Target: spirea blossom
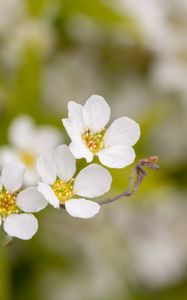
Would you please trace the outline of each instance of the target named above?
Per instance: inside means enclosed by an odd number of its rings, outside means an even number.
[[[98,213],[100,208],[99,204],[93,201],[87,199],[87,197],[91,199],[102,195],[109,191],[111,186],[112,178],[109,172],[103,167],[97,164],[90,164],[79,172],[78,175],[74,176],[76,169],[76,161],[67,145],[60,145],[55,151],[53,156],[45,155],[41,155],[37,163],[37,168],[42,180],[38,185],[38,191],[41,192],[48,202],[56,208],[59,208],[62,203],[70,215],[74,217],[84,218],[88,218],[92,217]]]
[[[109,106],[103,97],[97,95],[93,95],[88,99],[84,105],[71,101],[68,104],[68,117],[62,120],[65,128],[72,141],[69,146],[72,153],[77,159],[84,158],[89,162],[91,162],[95,154],[99,159],[103,165],[112,168],[124,168],[133,162],[135,158],[135,153],[132,147],[140,137],[140,129],[138,124],[133,120],[127,117],[121,117],[117,119],[106,130],[106,126],[110,119],[111,112]]]
[[[19,161],[12,161],[4,166],[2,172],[0,183],[0,224],[4,223],[3,224],[4,229],[7,234],[11,236],[26,240],[30,239],[37,232],[38,228],[38,221],[32,213],[37,212],[41,210],[47,206],[47,202],[43,196],[38,192],[36,187],[28,187],[22,190],[23,177],[25,170],[25,166]]]
[[[39,178],[36,168],[36,161],[40,154],[45,153],[51,153],[62,141],[62,136],[58,130],[52,126],[46,125],[37,127],[34,122],[32,118],[26,115],[22,115],[13,120],[9,128],[8,135],[10,146],[5,146],[1,147],[0,152],[0,165],[3,166],[7,163],[13,160],[20,160],[26,166],[26,170],[24,178],[24,185],[36,185]]]

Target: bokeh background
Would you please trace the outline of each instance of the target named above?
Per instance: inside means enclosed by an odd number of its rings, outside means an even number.
[[[136,147],[137,159],[152,155],[160,155],[160,170],[155,172],[149,170],[148,175],[138,191],[134,196],[103,207],[99,216],[89,220],[73,219],[62,210],[55,210],[50,207],[38,214],[41,229],[31,241],[16,240],[8,247],[3,247],[4,235],[2,229],[0,236],[0,300],[154,300],[187,300],[187,194],[186,190],[187,172],[187,143],[186,139],[187,117],[187,2],[183,0],[45,0],[0,0],[0,140],[1,146],[10,144],[8,136],[10,124],[18,115],[29,114],[38,125],[48,124],[58,128],[64,140],[69,141],[61,123],[61,118],[67,115],[67,101],[72,100],[82,103],[92,94],[99,94],[105,97],[112,107],[112,119],[124,115],[133,118],[139,122],[142,130],[142,136]],[[129,166],[123,170],[113,170],[113,183],[110,195],[114,195],[120,192],[127,186],[128,178],[133,166]]]

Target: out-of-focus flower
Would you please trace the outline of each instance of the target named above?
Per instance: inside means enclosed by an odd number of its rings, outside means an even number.
[[[142,0],[141,3],[137,0],[118,0],[120,12],[123,8],[127,12],[134,16],[142,33],[143,41],[146,45],[155,50],[159,50],[163,48],[163,44],[167,35],[168,29],[166,19],[167,10],[165,8],[164,1],[150,0]]]
[[[56,208],[60,208],[60,204],[64,204],[67,211],[72,217],[89,218],[95,216],[99,212],[100,208],[99,203],[82,198],[76,198],[77,195],[83,197],[94,198],[100,196],[109,191],[111,186],[112,178],[109,172],[101,166],[97,164],[92,164],[81,170],[77,176],[73,179],[76,169],[76,161],[67,145],[61,145],[56,149],[53,157],[48,155],[41,155],[37,162],[37,170],[41,177],[43,182],[39,182],[38,187],[38,191],[42,193],[48,202]]]
[[[140,137],[140,129],[138,124],[130,118],[124,117],[119,118],[113,122],[111,126],[106,130],[105,126],[109,122],[110,116],[110,107],[102,96],[94,95],[88,99],[84,105],[77,104],[76,102],[71,101],[68,105],[68,112],[69,118],[63,119],[63,123],[66,130],[72,141],[69,147],[73,154],[77,159],[86,158],[87,162],[92,162],[94,155],[98,156],[102,164],[112,168],[123,168],[133,162],[135,158],[135,153],[132,147]]]
[[[144,197],[144,203],[139,206],[130,204],[126,206],[125,212],[115,207],[112,213],[116,216],[113,220],[113,227],[117,226],[118,233],[116,235],[120,234],[123,238],[129,250],[129,259],[130,263],[129,268],[129,273],[132,280],[150,288],[155,289],[163,288],[177,283],[183,277],[186,272],[187,258],[187,241],[186,237],[187,229],[187,223],[186,216],[187,206],[185,200],[185,194],[174,190],[173,188],[165,189],[161,188],[159,194],[159,201],[158,199],[158,195],[153,192]]]
[[[93,88],[98,91],[102,90],[104,84],[102,75],[98,72],[97,67],[97,59],[93,56],[90,57],[86,51],[79,51],[75,50],[72,52],[64,53],[60,55],[55,55],[54,59],[48,62],[48,63],[44,68],[42,84],[42,89],[43,97],[50,110],[55,110],[56,112],[64,110],[66,110],[67,103],[66,99],[81,99],[85,97],[85,95],[89,95],[93,93]],[[79,70],[79,76],[77,76],[77,70]]]
[[[44,21],[38,21],[26,18],[24,18],[17,24],[12,28],[7,37],[5,37],[3,41],[3,45],[1,49],[1,56],[3,57],[3,61],[9,66],[13,66],[19,64],[22,59],[25,49],[33,49],[42,57],[40,58],[45,58],[49,54],[50,54],[53,47],[55,43],[55,35],[49,23]]]
[[[38,179],[38,175],[36,169],[36,161],[39,155],[43,153],[51,153],[62,141],[62,135],[57,129],[52,126],[47,125],[43,126],[37,127],[31,117],[25,115],[17,118],[13,121],[9,129],[9,138],[10,146],[3,146],[0,150],[0,163],[1,167],[12,160],[18,159],[22,161],[27,168],[25,175],[24,180],[25,185],[35,185]]]
[[[15,0],[0,0],[0,8],[1,6],[0,13],[0,35],[6,35],[17,23],[18,22],[22,19],[23,15],[25,15],[25,10],[24,3],[23,1]]]
[[[26,240],[30,239],[37,232],[38,228],[38,222],[36,218],[30,213],[37,212],[41,210],[47,206],[47,202],[43,196],[38,192],[36,187],[29,187],[24,190],[20,191],[20,189],[22,186],[23,178],[25,170],[25,166],[21,162],[17,161],[12,161],[3,167],[2,171],[2,175],[0,185],[0,223],[4,222],[3,226],[6,233],[11,236]]]

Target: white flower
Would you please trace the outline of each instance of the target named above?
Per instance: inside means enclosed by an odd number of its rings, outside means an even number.
[[[67,211],[72,217],[88,218],[92,217],[98,213],[100,209],[99,204],[93,201],[88,200],[84,198],[77,198],[77,196],[92,198],[99,197],[110,190],[112,179],[110,173],[103,167],[97,164],[92,164],[81,170],[77,176],[73,179],[76,169],[76,161],[67,145],[60,145],[55,151],[53,157],[48,155],[41,155],[37,163],[37,168],[43,182],[39,182],[38,187],[38,191],[42,193],[48,202],[56,208],[60,208],[60,204],[64,204]]]
[[[29,187],[23,190],[20,190],[22,186],[23,178],[25,170],[25,166],[19,161],[12,161],[4,166],[2,170],[2,174],[0,182],[0,226],[3,222],[4,231],[10,236],[19,238],[25,240],[31,239],[33,235],[37,232],[38,228],[38,222],[36,218],[30,213],[37,212],[46,207],[48,203],[42,195],[38,192],[36,187]]]
[[[51,153],[62,141],[61,135],[59,131],[55,128],[51,126],[43,126],[37,127],[34,123],[31,117],[24,115],[15,119],[12,123],[9,129],[9,138],[10,146],[3,146],[0,150],[0,165],[2,166],[9,162],[13,160],[21,160],[27,168],[24,178],[24,185],[35,185],[39,179],[36,168],[36,162],[39,155],[43,153]]]
[[[76,104],[78,103],[72,101],[68,103],[68,108],[69,118],[63,119],[63,123],[66,130],[72,141],[69,147],[73,154],[77,159],[86,158],[87,162],[91,162],[94,155],[98,156],[102,164],[112,168],[123,168],[133,162],[135,158],[135,153],[132,147],[140,137],[140,129],[138,124],[130,118],[124,117],[119,118],[113,122],[111,126],[106,130],[105,126],[109,122],[110,116],[110,107],[102,96],[94,95],[88,99],[84,105]]]

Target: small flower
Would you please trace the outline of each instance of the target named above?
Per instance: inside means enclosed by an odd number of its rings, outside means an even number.
[[[43,182],[39,182],[38,187],[38,191],[42,193],[48,202],[56,208],[60,208],[60,204],[64,204],[67,211],[72,217],[88,218],[92,217],[98,213],[100,209],[99,204],[93,201],[88,200],[84,198],[78,198],[77,196],[92,198],[99,197],[110,190],[112,179],[110,173],[103,167],[97,164],[92,164],[82,169],[76,177],[73,177],[76,170],[76,161],[67,145],[61,145],[56,149],[53,157],[48,155],[41,155],[37,163],[37,168]]]
[[[47,202],[43,196],[38,192],[36,187],[29,187],[23,190],[21,190],[25,168],[25,167],[21,162],[17,161],[12,161],[4,166],[2,170],[2,176],[0,182],[0,225],[4,222],[3,226],[6,233],[11,236],[19,238],[25,240],[31,239],[33,235],[37,232],[38,228],[38,221],[30,212],[37,212],[46,207],[47,206]]]
[[[123,168],[133,162],[135,158],[135,153],[132,147],[140,137],[140,129],[138,123],[127,117],[121,117],[114,121],[108,129],[104,128],[109,121],[110,117],[110,107],[102,96],[94,95],[88,99],[84,105],[77,104],[76,102],[70,101],[68,104],[68,108],[69,118],[64,119],[62,120],[65,128],[72,141],[69,146],[72,153],[77,159],[86,158],[87,162],[92,162],[94,155],[98,156],[102,164],[112,168]]]
[[[0,150],[0,165],[2,166],[9,162],[13,160],[20,160],[27,167],[24,178],[24,185],[35,185],[39,179],[36,168],[36,162],[39,155],[43,153],[50,153],[62,142],[61,135],[57,129],[51,126],[44,126],[36,127],[31,117],[25,115],[17,118],[13,121],[9,129],[9,138],[10,146],[3,146]]]

